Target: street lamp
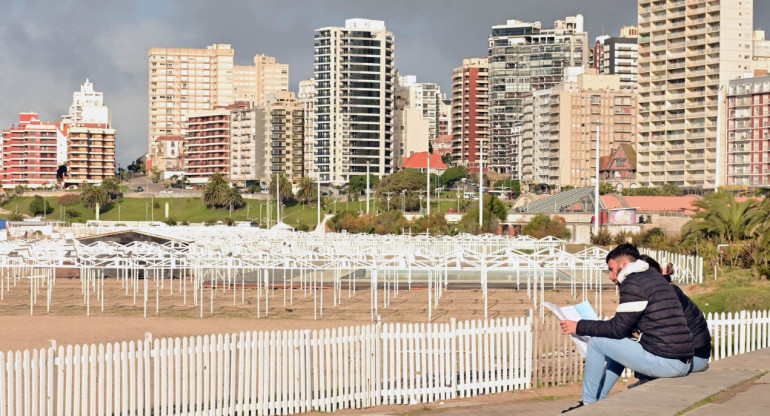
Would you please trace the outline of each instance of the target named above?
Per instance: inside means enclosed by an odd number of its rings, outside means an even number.
[[[370,206],[369,202],[370,184],[370,179],[369,174],[370,176],[370,163],[371,162],[367,161],[366,166],[367,167],[366,174],[366,213],[369,214],[369,206]]]
[[[594,121],[597,126],[596,147],[596,155],[595,184],[594,217],[594,235],[598,235],[599,215],[599,168],[600,170],[599,162],[600,158],[599,156],[600,148],[599,144],[600,136],[600,131],[601,121]]]

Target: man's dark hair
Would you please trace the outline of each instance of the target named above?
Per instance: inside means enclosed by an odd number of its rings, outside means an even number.
[[[606,257],[606,263],[619,257],[627,257],[634,262],[640,258],[640,253],[635,245],[627,243],[625,243],[618,246],[614,249],[610,251]]]

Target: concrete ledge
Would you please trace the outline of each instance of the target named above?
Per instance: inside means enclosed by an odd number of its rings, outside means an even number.
[[[636,388],[617,393],[601,401],[575,410],[568,414],[581,415],[613,415],[632,413],[636,416],[651,415],[673,415],[682,414],[704,416],[708,415],[743,414],[764,414],[770,406],[770,385],[767,380],[770,369],[770,348],[725,359],[711,364],[707,371],[680,378],[660,379],[644,384]],[[742,386],[739,390],[715,402],[708,402],[709,398],[738,386]]]

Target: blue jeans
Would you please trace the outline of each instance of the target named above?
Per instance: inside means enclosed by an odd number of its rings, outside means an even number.
[[[693,372],[698,372],[705,371],[709,366],[709,359],[707,358],[694,357],[692,361],[692,365],[690,370],[691,374]]]
[[[631,339],[614,339],[599,337],[591,337],[588,344],[583,385],[583,401],[587,404],[605,398],[626,367],[654,378],[661,378],[680,377],[688,374],[691,366],[690,362],[685,363],[677,359],[671,359],[660,357],[645,351],[639,343]]]

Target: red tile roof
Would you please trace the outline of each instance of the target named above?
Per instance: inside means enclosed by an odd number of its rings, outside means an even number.
[[[423,169],[427,169],[427,158],[428,152],[419,152],[404,160],[404,168]],[[441,157],[438,153],[431,154],[430,165],[430,169],[445,170],[449,168],[441,161]]]
[[[450,135],[443,135],[434,139],[434,144],[437,143],[451,143],[452,141],[452,136]]]

